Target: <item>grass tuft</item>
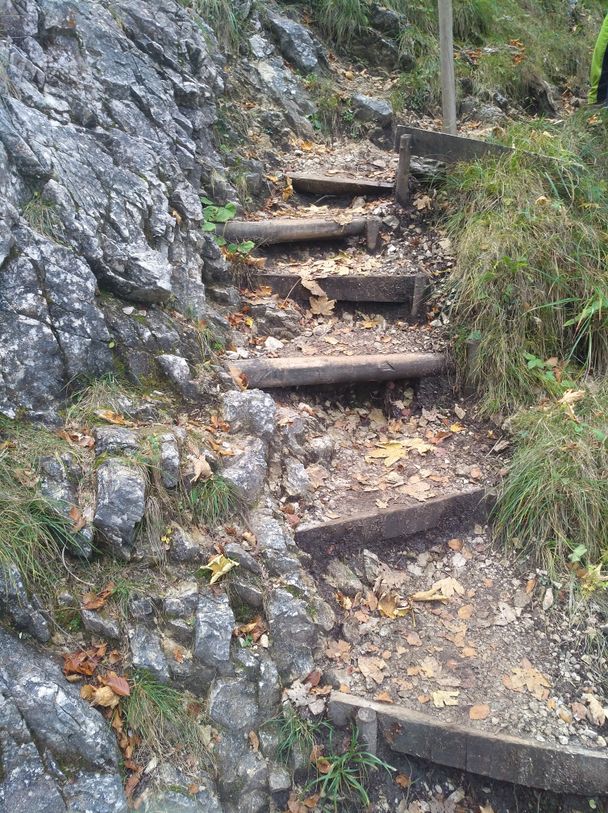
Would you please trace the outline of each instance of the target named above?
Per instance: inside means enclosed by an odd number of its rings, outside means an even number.
[[[23,216],[33,230],[59,244],[63,235],[63,228],[54,203],[45,199],[37,192],[23,208]]]
[[[79,549],[77,540],[71,529],[71,522],[62,516],[52,502],[42,496],[34,485],[24,485],[19,478],[19,473],[9,453],[5,450],[0,453],[0,570],[8,569],[12,563],[17,567],[26,584],[52,585],[62,570],[62,552],[66,550],[77,553]]]
[[[606,281],[608,250],[605,225],[608,220],[608,143],[604,137],[608,115],[591,117],[587,112],[560,123],[539,122],[526,127],[518,124],[506,135],[506,141],[535,153],[553,156],[555,161],[542,161],[521,151],[497,160],[457,165],[446,180],[446,198],[451,201],[447,225],[457,250],[458,264],[452,276],[452,321],[458,336],[458,354],[463,374],[482,396],[482,410],[487,414],[512,411],[536,400],[541,393],[557,396],[572,385],[571,377],[590,372],[601,374],[608,372],[608,288]],[[467,370],[463,361],[468,341],[477,342],[475,357]]]
[[[190,751],[205,762],[208,746],[202,728],[188,712],[186,705],[186,699],[182,693],[161,683],[148,670],[137,670],[132,678],[130,695],[126,700],[126,722],[129,728],[141,738],[143,746],[155,755],[161,758],[177,750]]]
[[[322,731],[329,728],[328,724],[322,721],[313,721],[299,715],[290,702],[285,702],[282,707],[281,716],[269,722],[278,727],[279,742],[277,754],[279,761],[287,764],[293,752],[298,752],[308,757],[312,751],[319,735]]]
[[[333,731],[330,735],[329,750],[328,756],[317,760],[317,768],[322,763],[322,769],[319,775],[309,783],[308,789],[321,793],[321,799],[334,811],[359,809],[367,809],[371,803],[368,791],[370,774],[381,768],[390,773],[394,769],[378,757],[368,752],[360,740],[357,728],[352,726],[350,739],[343,753],[333,754]]]
[[[188,495],[188,504],[195,522],[213,527],[238,514],[242,508],[241,501],[233,484],[221,476],[214,474],[206,480],[195,484]]]
[[[592,567],[608,565],[608,383],[604,382],[595,393],[590,390],[578,401],[570,405],[555,401],[523,412],[515,418],[513,423],[518,441],[509,472],[503,484],[495,511],[495,531],[501,539],[536,555],[551,575],[559,575],[569,563],[584,563],[589,574],[581,573],[584,587]]]
[[[341,46],[347,46],[354,37],[363,31],[368,23],[369,3],[365,0],[316,0],[314,7],[319,26],[328,37]]]

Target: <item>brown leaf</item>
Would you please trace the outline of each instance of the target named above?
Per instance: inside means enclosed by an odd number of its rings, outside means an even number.
[[[130,696],[130,687],[126,677],[118,676],[113,670],[106,675],[100,677],[99,680],[105,685],[111,688],[115,694],[121,697],[125,697]]]
[[[491,709],[489,705],[485,704],[476,704],[471,707],[469,711],[469,716],[471,720],[484,720],[491,714]]]
[[[380,702],[392,704],[394,701],[388,692],[384,691],[379,693],[374,696],[374,700]]]
[[[408,788],[412,783],[411,777],[401,773],[398,773],[395,778],[395,783],[400,787],[404,789]]]
[[[259,751],[260,743],[259,737],[255,731],[251,730],[248,734],[248,739],[251,747],[253,751]]]
[[[72,520],[72,530],[75,534],[80,530],[86,525],[86,521],[81,511],[78,507],[74,505],[70,508],[69,515]]]
[[[358,666],[359,670],[364,677],[369,678],[379,685],[385,680],[382,671],[386,666],[386,663],[380,658],[359,656],[358,661]]]
[[[336,302],[335,300],[331,300],[325,295],[316,297],[312,295],[309,300],[310,305],[310,309],[313,315],[331,316],[333,312]]]
[[[458,617],[462,619],[466,620],[470,619],[473,613],[474,607],[470,603],[459,608],[458,613]]]
[[[316,764],[317,771],[321,774],[327,774],[331,770],[332,764],[328,758],[324,757],[319,757],[316,761],[315,766]]]
[[[115,591],[115,584],[111,581],[100,591],[97,593],[88,593],[83,596],[83,601],[82,605],[83,609],[92,610],[97,610],[102,608],[106,603],[108,599]]]
[[[96,416],[109,423],[122,426],[135,426],[133,422],[127,420],[121,415],[108,409],[100,409],[95,411]]]

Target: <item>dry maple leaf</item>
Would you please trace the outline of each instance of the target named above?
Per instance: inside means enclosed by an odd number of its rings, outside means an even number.
[[[373,657],[367,657],[359,656],[358,661],[358,666],[359,670],[364,677],[369,678],[379,685],[385,680],[382,671],[386,666],[386,664],[381,658]]]
[[[454,706],[458,705],[458,701],[459,691],[455,690],[440,690],[432,693],[432,697],[433,705],[438,708],[442,708],[448,706]]]
[[[401,459],[407,455],[408,451],[415,450],[422,456],[432,449],[432,446],[419,438],[406,438],[400,441],[389,441],[379,444],[378,448],[368,454],[366,458],[377,459],[384,459],[385,467],[391,467]]]
[[[207,564],[201,567],[202,570],[209,570],[212,574],[209,584],[212,585],[238,565],[239,563],[222,554],[218,554],[210,559]]]
[[[503,676],[503,684],[512,691],[522,693],[526,690],[539,700],[546,700],[549,695],[549,690],[551,683],[548,678],[535,668],[528,660],[523,658],[519,667],[513,667],[511,675]]]
[[[88,593],[84,595],[82,605],[83,609],[92,610],[97,610],[103,607],[106,603],[108,599],[115,591],[115,584],[111,580],[103,589],[97,593]]]
[[[133,422],[126,419],[121,415],[108,409],[100,409],[95,411],[95,415],[105,421],[112,424],[122,426],[135,426]]]
[[[310,308],[312,315],[331,316],[337,301],[331,300],[325,295],[320,297],[311,296],[309,300]]]
[[[604,708],[597,697],[590,693],[584,693],[581,698],[588,704],[587,715],[588,719],[594,724],[599,727],[603,726],[606,721],[608,713],[608,709]]]
[[[327,299],[327,294],[315,280],[306,277],[300,274],[301,278],[301,286],[307,290],[314,297],[323,298]]]

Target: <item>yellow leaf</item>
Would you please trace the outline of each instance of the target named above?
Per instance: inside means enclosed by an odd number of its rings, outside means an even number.
[[[406,616],[410,610],[408,607],[400,606],[402,603],[401,599],[396,595],[389,593],[383,593],[378,600],[378,611],[382,616],[393,619]]]
[[[288,200],[294,195],[294,191],[291,178],[287,178],[285,187],[282,191],[282,197],[284,201]]]
[[[469,711],[469,718],[472,720],[484,720],[488,717],[491,712],[490,706],[486,704],[476,704],[471,707]]]
[[[95,411],[96,416],[109,423],[122,426],[134,426],[133,422],[127,420],[121,415],[108,409],[100,409]]]
[[[222,554],[218,554],[210,559],[207,564],[200,569],[206,569],[211,571],[213,575],[210,580],[209,584],[213,584],[235,567],[238,566],[238,562],[231,559]]]

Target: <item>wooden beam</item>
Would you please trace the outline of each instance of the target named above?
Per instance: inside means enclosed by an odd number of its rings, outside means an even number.
[[[244,375],[248,387],[260,389],[348,383],[353,383],[361,381],[389,381],[403,379],[411,379],[440,374],[446,370],[446,355],[438,353],[406,353],[402,354],[386,354],[349,356],[303,356],[276,358],[259,358],[233,361],[229,369],[238,380]]]
[[[357,274],[353,275],[320,277],[313,279],[323,290],[329,299],[350,302],[402,303],[413,303],[415,291],[428,287],[427,275],[403,275]],[[307,301],[312,293],[302,285],[302,277],[296,274],[258,273],[249,275],[248,286],[269,286],[275,294],[281,297]],[[424,281],[417,281],[420,276]]]
[[[292,180],[293,187],[296,191],[314,194],[343,196],[348,195],[381,196],[393,194],[394,183],[387,181],[381,181],[364,178],[354,178],[338,175],[324,175],[315,173],[301,172],[292,173],[288,171],[287,176]]]
[[[376,712],[381,735],[393,751],[497,780],[558,793],[578,794],[587,796],[608,794],[608,756],[606,752],[541,743],[531,740],[507,735],[490,733],[471,726],[463,726],[434,719],[429,715],[400,706],[387,705],[348,694],[332,691],[328,706],[329,715],[336,726],[342,727],[355,718],[361,708]]]
[[[217,224],[216,232],[230,242],[238,242],[250,240],[259,245],[265,245],[306,241],[337,239],[342,239],[350,236],[365,235],[369,242],[369,235],[370,227],[375,226],[375,221],[379,222],[379,218],[371,217],[359,217],[343,223],[330,219],[320,219],[274,218],[269,220],[249,221],[232,220],[225,224]]]
[[[295,543],[311,554],[325,555],[333,546],[358,547],[393,539],[406,537],[436,528],[451,521],[468,527],[477,522],[484,523],[487,519],[491,500],[483,489],[477,489],[467,492],[459,492],[412,505],[351,514],[347,517],[295,529]]]
[[[412,135],[405,134],[400,137],[399,146],[399,159],[396,177],[395,192],[395,197],[396,201],[400,206],[405,207],[409,199],[409,181],[411,157],[411,145]]]
[[[411,148],[412,155],[448,163],[455,163],[461,161],[472,161],[489,155],[498,156],[513,152],[510,148],[458,135],[453,135],[411,127],[407,125],[398,125],[396,129],[395,146],[395,151],[399,151],[402,135],[412,135]]]

